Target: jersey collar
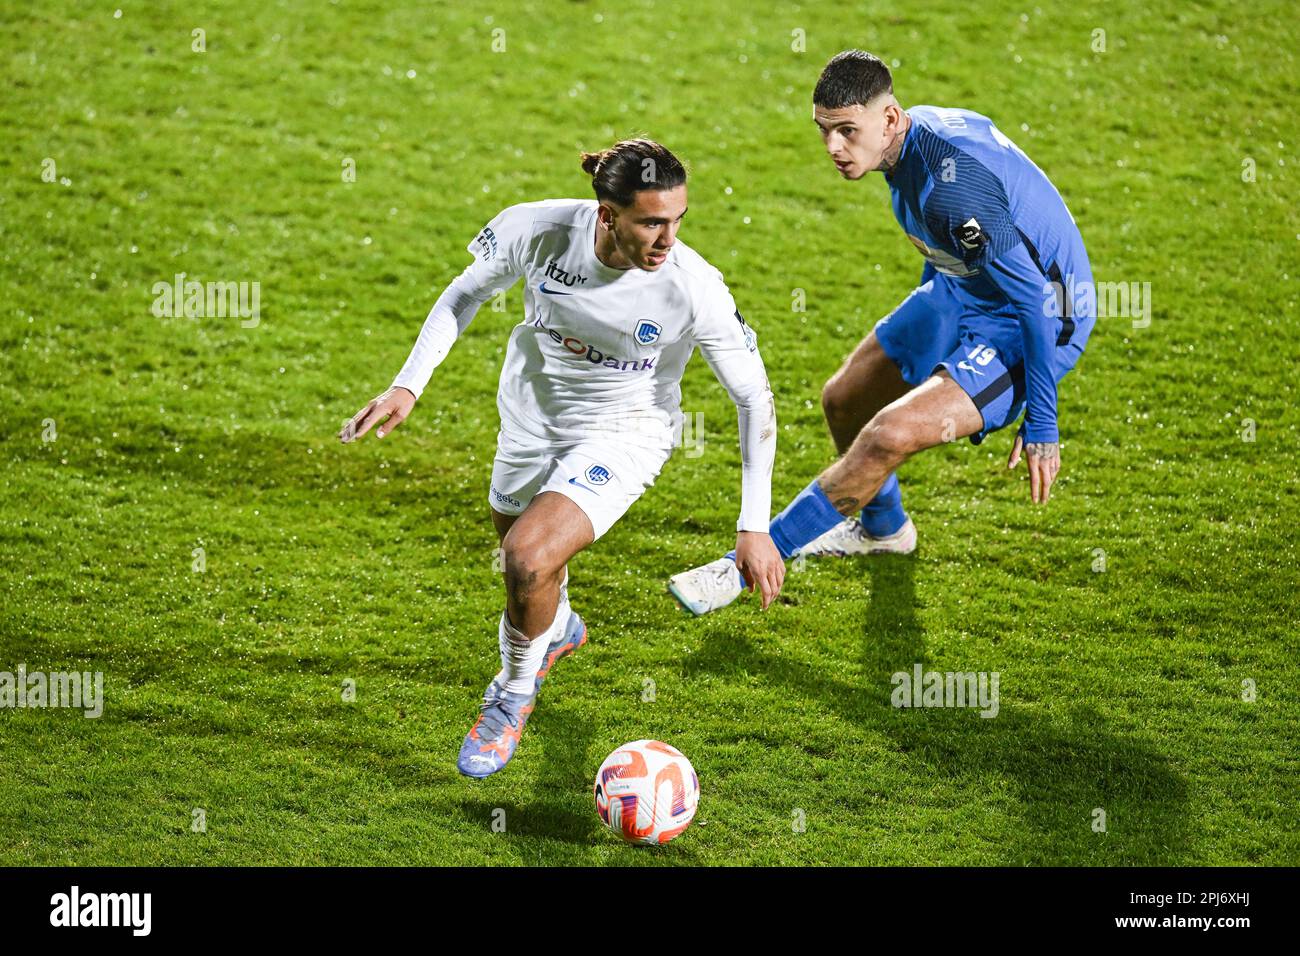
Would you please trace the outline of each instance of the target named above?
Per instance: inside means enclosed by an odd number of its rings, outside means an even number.
[[[905,172],[916,151],[916,132],[918,124],[916,119],[910,112],[906,111],[909,118],[909,126],[904,135],[904,142],[899,155],[899,159],[893,171],[884,175],[890,186],[895,186],[899,174]]]

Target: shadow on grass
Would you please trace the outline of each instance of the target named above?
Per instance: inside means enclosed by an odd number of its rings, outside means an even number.
[[[564,843],[574,848],[572,862],[591,862],[585,855],[593,845],[608,839],[611,846],[620,847],[619,841],[604,833],[595,811],[593,794],[594,770],[604,755],[591,752],[596,733],[593,724],[557,694],[552,700],[553,707],[540,708],[530,720],[520,744],[520,756],[525,747],[531,748],[534,759],[541,750],[541,768],[527,786],[462,798],[457,805],[464,820],[479,825],[490,818],[495,808],[505,809],[506,831],[524,864],[560,863],[549,844]],[[603,866],[691,864],[697,860],[690,848],[675,847],[671,854],[653,853],[611,856]],[[512,765],[499,773],[523,770]]]
[[[1099,862],[1172,866],[1188,855],[1187,786],[1167,758],[1133,736],[1112,732],[1100,714],[1077,706],[1064,719],[1018,705],[1003,682],[998,716],[982,719],[977,710],[953,708],[899,709],[891,706],[891,674],[927,664],[923,630],[916,614],[915,587],[916,558],[887,556],[867,560],[872,592],[864,614],[861,654],[865,683],[838,680],[828,671],[787,655],[768,655],[728,630],[714,630],[687,663],[687,672],[754,673],[871,731],[888,736],[913,767],[914,776],[955,780],[975,794],[996,793],[1012,787],[1023,824],[1009,843],[1002,838],[992,864]],[[1091,830],[1092,810],[1101,806],[1110,820],[1127,822],[1120,837],[1113,833],[1099,856],[1099,836]]]
[[[558,686],[545,688],[551,692],[550,708],[539,698],[538,711],[530,719],[519,747],[531,747],[535,758],[541,750],[541,767],[528,788],[512,788],[509,795],[500,796],[493,805],[505,807],[509,835],[518,838],[541,838],[561,841],[586,847],[590,845],[596,833],[597,817],[588,802],[591,785],[588,775],[593,763],[589,752],[595,735],[591,724],[564,702]],[[466,814],[482,816],[487,800],[461,802]]]
[[[958,780],[973,793],[1013,790],[1022,826],[998,847],[996,863],[1100,860],[1097,839],[1088,826],[1093,807],[1104,807],[1113,821],[1128,820],[1123,837],[1110,840],[1107,862],[1175,864],[1188,855],[1187,786],[1164,756],[1130,734],[1115,733],[1099,715],[1080,706],[1058,715],[1018,705],[1005,682],[1000,715],[989,721],[966,709],[897,710],[889,706],[890,675],[927,662],[924,634],[916,613],[914,557],[881,556],[864,560],[871,584],[870,600],[862,616],[861,681],[837,680],[832,672],[786,655],[770,655],[722,627],[704,631],[703,645],[684,662],[687,674],[750,672],[892,741],[918,775]],[[424,460],[424,452],[411,447],[401,465],[413,475],[375,487],[375,455],[358,448],[307,457],[304,449],[264,435],[243,434],[216,447],[211,434],[195,444],[215,453],[204,461],[191,454],[167,461],[163,474],[188,478],[216,494],[293,485],[301,494],[317,494],[326,513],[379,495],[393,514],[404,515],[413,532],[460,515],[464,503],[455,496],[428,496],[428,486],[446,475],[416,471],[413,462]],[[543,707],[521,746],[545,748],[545,763],[530,791],[514,801],[469,798],[460,803],[468,819],[482,821],[485,807],[506,806],[512,833],[588,847],[599,829],[589,804],[592,728],[574,712]],[[376,754],[386,773],[402,786],[419,786],[428,770],[396,746]],[[139,455],[112,467],[154,476],[158,466]],[[362,509],[357,522],[374,520]],[[24,645],[36,654],[36,638]]]

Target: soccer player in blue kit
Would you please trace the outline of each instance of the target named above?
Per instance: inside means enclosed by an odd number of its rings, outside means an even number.
[[[771,536],[784,560],[802,554],[908,553],[916,547],[916,527],[903,509],[896,469],[916,452],[966,436],[975,444],[1025,415],[1007,464],[1012,469],[1025,457],[1033,503],[1046,503],[1060,466],[1056,384],[1079,360],[1095,321],[1095,297],[1089,261],[1078,229],[1058,192],[1040,169],[986,117],[966,110],[919,106],[904,111],[893,94],[892,76],[884,61],[869,53],[852,49],[830,59],[814,90],[814,118],[834,166],[845,180],[857,180],[874,170],[886,175],[896,219],[926,261],[919,286],[865,338],[823,390],[823,406],[840,458],[807,486],[771,524]],[[669,590],[688,610],[700,615],[729,604],[747,587],[730,555],[672,577]]]

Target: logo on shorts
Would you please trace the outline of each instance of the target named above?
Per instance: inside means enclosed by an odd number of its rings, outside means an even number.
[[[636,329],[635,336],[638,342],[643,345],[647,345],[652,343],[658,339],[662,331],[661,326],[654,322],[649,320],[643,320],[638,323]]]
[[[613,477],[611,472],[603,466],[598,464],[593,464],[586,469],[584,476],[589,483],[599,486],[605,484]]]
[[[512,496],[499,492],[495,487],[490,485],[490,490],[495,500],[499,503],[508,505],[522,509],[523,505],[520,500]]]
[[[981,367],[986,367],[997,355],[996,349],[990,346],[986,346],[981,343],[977,343],[967,353],[966,359],[973,361]],[[957,363],[959,368],[982,376],[986,374],[969,363],[969,361],[963,360]]]

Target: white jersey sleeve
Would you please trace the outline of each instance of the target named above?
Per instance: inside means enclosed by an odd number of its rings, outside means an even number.
[[[499,213],[466,247],[474,256],[474,261],[448,285],[432,307],[406,362],[392,384],[405,388],[419,397],[437,366],[443,361],[456,340],[470,324],[480,306],[496,293],[509,288],[522,275],[521,255],[531,233],[535,211],[524,206],[513,206]]]
[[[740,448],[742,463],[741,508],[736,530],[766,533],[769,529],[771,502],[771,481],[776,449],[776,424],[774,402],[757,344],[757,335],[744,321],[721,276],[704,281],[698,291],[695,320],[695,342],[707,362],[736,405],[738,411]]]

